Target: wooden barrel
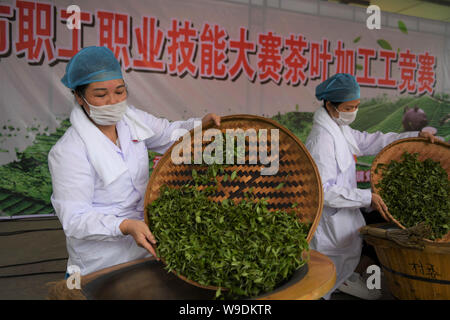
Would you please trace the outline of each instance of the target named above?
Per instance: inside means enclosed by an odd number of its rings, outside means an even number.
[[[361,228],[360,232],[364,237],[367,243],[373,246],[380,262],[390,290],[393,296],[399,299],[410,300],[446,300],[450,299],[450,243],[441,243],[420,240],[420,244],[424,249],[406,247],[394,242],[389,234],[390,229],[391,231],[399,228],[393,224],[378,224],[376,225],[369,225]]]

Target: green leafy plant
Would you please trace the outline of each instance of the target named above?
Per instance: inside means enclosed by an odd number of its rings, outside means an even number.
[[[227,198],[220,202],[213,202],[209,197],[218,191],[218,177],[222,174],[225,181],[224,166],[213,164],[205,169],[192,170],[192,181],[179,188],[161,187],[159,197],[146,207],[149,227],[157,240],[157,253],[165,262],[167,270],[176,272],[202,285],[216,286],[227,290],[216,290],[216,298],[225,298],[254,297],[266,292],[270,292],[286,280],[298,269],[307,263],[308,257],[302,255],[310,249],[306,240],[310,225],[299,222],[295,212],[278,211],[272,212],[267,209],[268,202],[264,199],[255,199],[250,189],[245,195],[245,199],[237,203]],[[235,171],[230,176],[230,180],[239,179]]]
[[[382,170],[383,176],[380,182],[376,186],[380,191],[380,195],[386,204],[391,215],[407,228],[415,226],[420,223],[423,222],[431,228],[433,240],[443,237],[450,230],[450,184],[447,173],[438,162],[428,159],[419,162],[417,153],[413,154],[406,152],[402,156],[402,161],[396,161],[392,160],[389,164],[379,164],[375,172]]]

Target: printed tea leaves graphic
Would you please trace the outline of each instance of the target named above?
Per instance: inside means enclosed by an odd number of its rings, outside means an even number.
[[[392,50],[392,45],[391,47],[390,43],[383,39],[379,39],[378,41],[377,39],[377,42],[383,49],[388,50]]]
[[[398,22],[398,27],[402,33],[403,32],[404,34],[408,34],[407,28],[404,22],[400,20]]]

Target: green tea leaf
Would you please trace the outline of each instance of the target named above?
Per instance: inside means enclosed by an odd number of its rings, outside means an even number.
[[[278,185],[277,186],[275,189],[276,190],[278,190],[282,188],[284,184],[285,183],[281,183]]]
[[[180,274],[191,280],[203,285],[211,285],[228,289],[228,291],[216,290],[216,298],[230,298],[255,297],[262,293],[271,291],[282,283],[308,261],[302,258],[302,253],[309,250],[306,237],[312,224],[301,224],[294,213],[283,211],[272,212],[267,209],[268,202],[265,198],[255,199],[245,198],[238,203],[226,198],[221,202],[214,202],[208,197],[217,191],[217,179],[213,179],[215,171],[218,178],[226,173],[218,166],[210,165],[206,171],[192,170],[192,175],[196,175],[195,184],[187,184],[178,188],[161,186],[159,197],[146,207],[146,212],[149,227],[158,242],[157,253],[166,261],[166,269]],[[231,173],[231,179],[236,179],[237,171]],[[252,193],[253,189],[249,188],[248,192]]]
[[[400,20],[398,20],[398,27],[400,31],[406,34],[408,34],[408,31],[406,26],[404,22]]]
[[[440,238],[448,232],[447,226],[450,224],[450,181],[446,172],[442,167],[439,162],[435,162],[430,159],[423,161],[418,161],[418,154],[412,154],[405,152],[402,156],[401,161],[392,161],[386,165],[377,167],[382,171],[382,178],[376,186],[380,190],[380,194],[387,206],[391,215],[407,228],[415,226],[420,223],[423,223],[431,229],[431,239],[435,239]]]
[[[377,39],[377,43],[381,46],[380,47],[386,50],[392,50],[392,46],[389,43],[389,42],[383,39],[379,39],[378,41]]]

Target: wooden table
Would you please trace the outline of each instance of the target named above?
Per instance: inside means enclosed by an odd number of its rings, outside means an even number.
[[[280,300],[315,300],[319,299],[331,290],[335,284],[336,278],[336,270],[332,261],[326,256],[316,251],[312,250],[310,252],[310,260],[308,264],[308,272],[303,279],[291,286],[283,290],[264,297],[261,299]]]
[[[166,300],[177,299],[182,300],[187,299],[191,300],[202,299],[214,299],[215,291],[200,288],[187,283],[164,269],[162,263],[157,261],[153,258],[147,258],[110,267],[81,277],[81,290],[68,290],[65,280],[58,283],[59,288],[49,295],[49,299],[77,299],[84,298],[88,299],[113,300],[145,300],[149,299]],[[319,299],[327,293],[334,286],[336,278],[335,266],[329,258],[319,252],[311,250],[307,271],[300,280],[273,292],[262,296],[257,299],[280,300],[310,300]]]

